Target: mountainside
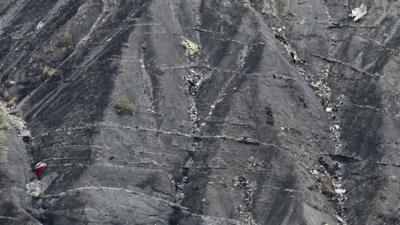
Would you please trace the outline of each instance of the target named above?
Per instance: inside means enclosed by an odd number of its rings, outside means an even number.
[[[0,0],[0,224],[57,225],[83,224],[260,225],[400,225],[400,67],[400,0],[300,0]],[[38,162],[46,163],[46,172],[37,177],[32,170]]]

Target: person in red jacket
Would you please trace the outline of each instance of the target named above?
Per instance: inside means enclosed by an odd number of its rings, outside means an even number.
[[[39,177],[45,172],[46,168],[46,166],[47,166],[45,162],[40,162],[36,164],[34,168],[34,173],[35,173],[37,177]]]

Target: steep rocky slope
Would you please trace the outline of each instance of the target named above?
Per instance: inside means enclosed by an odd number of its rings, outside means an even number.
[[[42,0],[1,0],[0,5],[0,69],[2,102],[8,106],[2,108],[0,135],[0,224],[183,224],[226,225],[230,224],[307,225],[345,224],[352,225],[400,224],[399,81],[399,24],[400,2],[392,0],[340,0],[281,0]],[[30,170],[38,162],[47,162],[47,172],[38,180]],[[369,8],[361,12],[359,21],[348,15],[363,3]]]

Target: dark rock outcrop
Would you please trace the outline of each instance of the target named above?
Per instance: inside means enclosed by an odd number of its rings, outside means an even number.
[[[1,130],[6,138],[0,137],[0,224],[198,224],[217,225],[230,224],[307,225],[338,224],[361,225],[400,224],[399,85],[399,22],[400,2],[394,1],[259,0],[163,0],[1,0],[0,5],[0,90],[13,126]],[[32,165],[40,161],[48,163],[46,173],[38,180],[31,172]],[[365,2],[369,11],[356,22],[348,14]],[[24,120],[32,136],[24,141],[19,119],[11,114],[15,114]]]

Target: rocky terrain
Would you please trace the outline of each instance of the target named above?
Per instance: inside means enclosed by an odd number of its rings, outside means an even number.
[[[391,0],[73,0],[0,0],[0,224],[11,225],[123,224],[220,225],[400,225],[400,55],[400,1]],[[31,171],[37,162],[47,163],[46,172],[38,177]]]

